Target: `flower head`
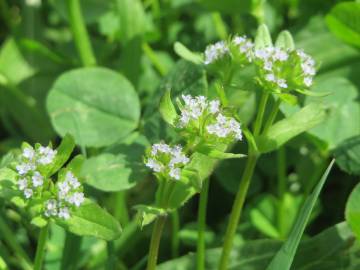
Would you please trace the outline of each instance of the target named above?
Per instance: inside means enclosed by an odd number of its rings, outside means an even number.
[[[211,64],[218,60],[222,59],[225,55],[229,53],[229,49],[227,44],[223,41],[220,41],[213,44],[207,46],[205,50],[205,57],[204,64],[207,65]]]
[[[249,39],[245,36],[236,36],[232,39],[231,44],[233,45],[234,49],[232,52],[235,58],[239,57],[239,60],[248,63],[252,62],[253,58],[253,53],[254,43]]]
[[[154,172],[167,178],[170,178],[176,180],[180,180],[181,176],[181,168],[187,164],[190,160],[183,152],[181,145],[170,146],[162,142],[161,143],[153,144],[145,159],[145,165],[151,169]]]

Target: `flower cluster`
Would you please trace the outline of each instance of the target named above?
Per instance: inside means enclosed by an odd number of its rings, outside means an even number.
[[[215,100],[209,101],[203,96],[199,96],[193,97],[189,95],[183,95],[182,98],[184,102],[183,106],[180,107],[181,114],[179,117],[177,127],[192,132],[200,133],[200,130],[205,127],[204,133],[208,135],[215,136],[220,139],[231,140],[242,140],[242,134],[240,124],[232,117],[228,117],[224,115],[220,106],[220,100]]]
[[[260,79],[264,85],[268,85],[273,89],[301,89],[310,87],[312,85],[313,77],[315,74],[315,62],[311,57],[300,50],[287,50],[276,47],[266,47],[266,48],[255,50],[254,54],[255,62],[260,69],[259,74]]]
[[[208,45],[205,50],[205,57],[204,64],[207,65],[211,64],[218,60],[222,58],[229,53],[229,48],[225,41],[219,41],[214,44]]]
[[[54,159],[57,153],[58,152],[50,147],[45,147],[41,146],[36,150],[29,146],[23,149],[22,155],[20,157],[20,163],[16,166],[16,170],[18,173],[18,182],[17,180],[18,187],[23,193],[25,198],[29,199],[37,193],[41,192],[43,188],[44,182],[44,178],[38,169],[41,166],[47,165],[51,163]]]
[[[50,146],[45,147],[41,146],[34,148],[30,146],[26,146],[23,150],[19,158],[19,162],[15,167],[18,174],[17,181],[18,188],[23,194],[26,200],[30,200],[34,198],[42,198],[41,196],[46,192],[49,197],[44,206],[44,215],[47,217],[57,217],[65,219],[70,218],[70,211],[71,207],[78,207],[84,202],[84,196],[81,185],[77,178],[69,171],[67,172],[63,181],[58,181],[54,189],[50,179],[45,176],[43,169],[52,164],[57,154],[57,150],[53,150]]]
[[[71,207],[78,207],[84,202],[85,198],[83,193],[81,189],[81,185],[77,178],[75,177],[71,171],[67,171],[66,175],[64,180],[58,181],[56,185],[56,190],[57,192],[56,197],[48,200],[45,205],[45,216],[50,217],[57,217],[61,218],[66,219],[70,218],[70,211]]]
[[[151,150],[147,154],[145,161],[145,165],[150,168],[156,173],[166,178],[170,178],[176,180],[180,180],[181,176],[181,168],[187,164],[191,160],[183,153],[182,146],[178,145],[172,147],[162,142],[152,145]]]
[[[249,62],[248,63],[252,62],[253,58],[253,53],[254,43],[249,39],[245,36],[235,36],[232,40],[232,44],[234,49],[232,51],[232,55],[233,53],[235,59],[239,57],[241,61],[246,60],[245,62]]]

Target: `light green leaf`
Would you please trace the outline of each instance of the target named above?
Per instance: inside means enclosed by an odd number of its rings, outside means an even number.
[[[265,270],[278,270],[280,269],[285,270],[289,270],[292,264],[297,250],[302,236],[304,232],[311,215],[311,213],[314,207],[327,178],[333,165],[335,161],[333,159],[312,193],[305,201],[303,206],[300,211],[297,219],[291,232],[289,237],[278,252],[269,265]]]
[[[273,45],[272,42],[271,36],[268,27],[264,24],[263,24],[258,27],[257,32],[255,38],[255,49],[260,49],[268,47]]]
[[[138,211],[139,224],[140,222],[141,227],[143,227],[149,224],[155,220],[158,216],[162,216],[167,215],[167,211],[165,209],[152,206],[144,205],[137,205],[133,207]]]
[[[272,127],[270,127],[266,134],[260,136],[257,140],[257,145],[259,150],[264,153],[272,151],[276,149],[294,137],[312,128],[320,123],[324,120],[326,115],[324,107],[320,104],[312,103],[303,108],[299,111],[288,117],[275,123]]]
[[[140,106],[138,97],[132,85],[121,75],[115,72],[105,68],[83,68],[69,71],[59,77],[50,91],[47,100],[47,108],[51,118],[52,123],[56,131],[63,137],[67,132],[73,135],[77,144],[84,146],[100,147],[112,144],[126,136],[137,127],[140,114]]]
[[[205,155],[211,158],[220,159],[226,159],[243,158],[247,156],[243,154],[227,153],[219,149],[214,148],[217,146],[203,144],[197,147],[196,147],[195,151]]]
[[[186,60],[194,63],[195,64],[200,64],[203,62],[201,56],[191,51],[181,43],[179,42],[175,42],[174,46],[174,50],[177,55]]]
[[[354,233],[359,241],[360,237],[360,184],[358,184],[353,190],[350,195],[347,202],[346,207],[345,214],[346,220]]]
[[[174,106],[171,99],[171,92],[170,90],[166,90],[163,96],[160,101],[159,111],[165,121],[169,124],[173,126],[175,121],[178,116],[178,115]]]
[[[0,269],[3,270],[7,270],[8,268],[5,262],[1,256],[0,257]]]
[[[341,169],[350,174],[360,175],[360,135],[353,137],[346,140],[341,143],[333,152],[336,159],[336,162]]]
[[[143,157],[145,150],[149,143],[145,137],[136,135],[136,138],[130,138],[124,142],[110,147],[101,154],[87,159],[82,167],[81,174],[85,179],[87,184],[97,189],[104,191],[111,192],[125,190],[132,188],[147,175],[147,171],[143,163]]]
[[[343,2],[345,3],[340,3],[335,6],[326,17],[326,21],[328,26],[333,33],[340,39],[345,42],[356,47],[360,47],[360,3],[352,2]]]
[[[41,228],[47,225],[48,221],[41,216],[37,216],[35,217],[31,220],[31,224],[32,224],[36,226]]]
[[[121,229],[120,225],[116,219],[103,209],[95,203],[90,201],[91,200],[86,200],[80,207],[75,210],[71,212],[71,218],[67,220],[59,219],[55,220],[57,224],[63,227],[67,230],[77,235],[84,236],[92,236],[109,241],[113,240],[119,237],[121,233]]]
[[[275,45],[277,47],[291,50],[295,49],[295,46],[293,38],[290,32],[285,30],[286,31],[282,31],[278,36],[276,40]]]

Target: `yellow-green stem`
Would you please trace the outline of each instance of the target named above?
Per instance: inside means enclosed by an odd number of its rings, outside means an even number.
[[[48,223],[47,225],[42,228],[41,228],[38,240],[36,253],[34,263],[34,270],[41,270],[42,268],[43,260],[45,256],[46,243],[48,235],[49,225]]]
[[[254,130],[254,136],[258,136],[260,133],[264,115],[266,107],[267,102],[270,94],[266,91],[263,91],[263,94],[262,94],[258,109],[257,117],[255,121]]]
[[[204,180],[204,181],[202,190],[200,194],[199,208],[198,213],[198,229],[197,250],[197,270],[205,270],[205,252],[206,246],[205,241],[206,219],[206,214],[208,197],[209,183],[209,178],[208,178]]]
[[[157,261],[160,242],[163,229],[166,220],[166,216],[161,216],[156,219],[153,230],[151,238],[147,266],[146,270],[155,270],[156,268]]]

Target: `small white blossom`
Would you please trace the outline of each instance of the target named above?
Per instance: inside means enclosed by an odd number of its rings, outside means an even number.
[[[45,216],[49,217],[53,216],[57,216],[58,213],[57,208],[57,201],[53,199],[51,199],[47,201],[45,205],[45,213],[44,211]]]
[[[218,100],[214,100],[212,101],[211,101],[209,105],[209,109],[210,113],[214,114],[218,112],[219,112],[220,108],[220,101]]]
[[[171,177],[177,180],[180,180],[181,174],[181,170],[178,168],[171,168],[169,173],[170,177]]]
[[[212,63],[220,59],[229,52],[229,48],[228,47],[224,41],[220,41],[216,43],[211,45],[209,45],[207,46],[205,52],[205,59],[204,61],[205,65],[211,64]]]
[[[266,80],[270,82],[275,82],[276,80],[275,75],[271,73],[270,74],[266,74],[265,77]]]
[[[154,160],[155,159],[149,158],[145,164],[146,166],[150,168],[155,172],[161,172],[163,169],[163,165]]]
[[[28,188],[24,190],[24,194],[25,198],[29,199],[30,198],[33,196],[33,190]]]
[[[65,220],[70,218],[70,213],[68,208],[67,207],[63,207],[59,209],[58,216],[61,218],[65,219]]]
[[[35,156],[35,152],[34,149],[33,149],[29,147],[28,147],[24,149],[22,154],[24,158],[29,159],[27,160],[31,161],[33,160]]]
[[[157,143],[159,144],[154,144],[151,151],[153,155],[155,155],[159,152],[164,153],[168,153],[170,152],[170,148],[167,144],[163,143]]]
[[[76,192],[74,193],[69,197],[67,199],[68,202],[78,207],[84,202],[85,198],[84,199],[84,194],[81,192]]]
[[[30,170],[31,171],[35,169],[35,165],[30,163],[23,163],[18,165],[17,164],[16,169],[19,174],[19,175],[23,175],[27,174]]]
[[[288,86],[285,79],[278,79],[277,82],[278,86],[282,88],[287,88]]]
[[[70,192],[71,188],[67,181],[62,181],[64,182],[59,182],[57,183],[58,189],[58,195],[60,199],[64,199],[68,194]]]
[[[80,183],[76,177],[74,176],[72,172],[68,171],[66,174],[65,179],[65,181],[71,185],[71,186],[73,186],[71,187],[76,189],[76,188],[80,187]]]
[[[304,84],[308,87],[310,87],[312,84],[312,78],[310,77],[305,77],[304,80]]]
[[[34,187],[38,187],[42,185],[43,185],[43,177],[40,173],[36,171],[32,177],[32,182]]]
[[[267,60],[264,64],[264,66],[263,66],[265,70],[270,71],[272,70],[273,64],[272,62],[268,61]]]
[[[253,57],[253,50],[254,44],[244,36],[235,36],[232,41],[232,43],[238,47],[240,52],[240,53],[245,54],[246,57],[249,62],[251,62]]]
[[[41,146],[39,149],[39,152],[40,156],[38,160],[39,163],[43,165],[46,165],[51,164],[57,153],[57,151],[52,149],[49,147],[45,147]]]
[[[208,125],[206,128],[208,133],[216,136],[220,138],[225,138],[231,136],[238,140],[242,140],[242,134],[240,125],[234,118],[230,117],[225,117],[224,115],[220,114],[219,114],[216,119],[216,123]]]
[[[287,60],[289,56],[287,52],[282,49],[278,48],[275,48],[273,57],[275,61],[276,60],[280,61],[283,62],[281,61],[285,61]]]
[[[19,190],[25,190],[27,188],[28,184],[27,179],[23,178],[21,179],[19,179],[17,183],[18,184]]]

